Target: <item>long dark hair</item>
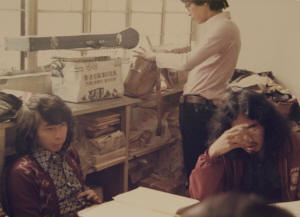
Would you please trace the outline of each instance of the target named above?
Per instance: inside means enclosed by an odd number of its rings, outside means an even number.
[[[230,128],[232,123],[237,117],[240,114],[246,115],[249,119],[256,120],[264,129],[264,147],[267,152],[278,153],[279,150],[283,142],[284,142],[289,138],[290,132],[290,128],[285,118],[274,108],[273,104],[266,99],[264,95],[254,92],[250,90],[240,88],[235,90],[231,89],[227,90],[225,95],[225,99],[221,107],[218,108],[209,126],[210,131],[210,137],[208,143],[209,145],[213,143],[224,131]]]
[[[245,194],[234,192],[227,192],[211,196],[204,200],[200,202],[178,210],[176,215],[183,217],[246,217],[265,217],[269,216],[276,217],[294,217],[294,215],[288,211],[279,207],[273,206],[269,204],[265,201],[259,196],[254,194]]]
[[[18,154],[30,154],[38,146],[37,135],[37,129],[41,120],[43,120],[50,125],[56,125],[66,121],[68,127],[66,140],[61,150],[66,150],[70,144],[72,137],[73,126],[72,119],[72,113],[69,107],[65,104],[63,100],[57,96],[53,95],[43,94],[33,95],[27,102],[25,102],[17,114],[16,143],[16,150]]]
[[[216,11],[227,8],[228,6],[229,8],[229,5],[227,1],[228,0],[181,0],[183,3],[188,2],[194,3],[194,4],[198,5],[202,5],[206,3],[208,4],[211,10],[215,10]]]

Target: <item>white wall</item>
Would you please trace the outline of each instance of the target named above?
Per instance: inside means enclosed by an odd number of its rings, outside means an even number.
[[[238,65],[239,68],[246,68],[257,72],[271,70],[282,83],[293,91],[299,99],[300,97],[300,11],[300,2],[296,0],[253,0],[249,1],[243,0],[229,0],[231,15],[232,13],[232,19],[239,25],[242,38],[242,49]]]
[[[300,12],[300,1],[294,0],[227,0],[230,6],[228,10],[231,12],[232,20],[236,22],[240,29],[242,41],[242,48],[237,68],[252,70],[256,72],[269,71],[273,71],[276,77],[300,99]]]

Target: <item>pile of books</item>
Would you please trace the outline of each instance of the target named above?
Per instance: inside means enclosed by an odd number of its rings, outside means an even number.
[[[85,130],[87,137],[92,138],[94,138],[102,136],[111,133],[115,131],[120,130],[121,126],[120,114],[106,111],[108,112],[103,112],[93,113],[85,115],[79,117],[79,122]]]

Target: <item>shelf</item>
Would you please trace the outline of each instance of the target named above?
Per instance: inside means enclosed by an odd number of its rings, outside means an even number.
[[[129,148],[129,160],[131,160],[135,158],[141,157],[141,156],[149,154],[159,150],[168,145],[173,144],[176,140],[177,139],[173,139],[170,141],[165,141],[161,143],[154,145],[148,145],[150,146],[143,148],[138,149],[140,150],[131,151]]]
[[[126,156],[120,156],[120,157],[113,159],[110,160],[106,162],[104,162],[100,164],[95,165],[95,170],[93,171],[91,171],[88,173],[100,171],[107,168],[114,166],[121,163],[125,163],[126,159]]]
[[[161,90],[161,95],[164,96],[162,97],[171,95],[175,94],[180,93],[183,91],[183,86],[182,84],[180,85],[176,85],[172,88],[169,88]],[[150,100],[156,97],[156,94],[154,93],[148,96],[143,100]]]
[[[0,128],[2,129],[9,128],[15,126],[15,122],[10,121],[8,122],[0,122]]]
[[[119,98],[109,99],[107,99],[93,102],[75,103],[68,102],[66,103],[71,109],[74,116],[95,112],[107,110],[126,106],[134,104],[139,103],[141,100],[137,98],[134,98],[123,96]]]
[[[182,85],[177,85],[172,88],[168,89],[162,90],[162,96],[166,96],[175,94],[180,93],[183,91],[183,85],[181,84]]]
[[[183,92],[183,85],[178,85],[171,88],[162,90],[161,93],[162,98],[166,97],[171,95],[180,94]],[[151,94],[140,100],[142,101],[139,104],[140,106],[145,107],[152,107],[156,105],[156,94],[155,93]]]
[[[102,161],[100,162],[96,162],[96,163],[93,168],[89,169],[88,172],[89,173],[100,171],[107,168],[114,166],[121,163],[125,163],[126,159],[127,161],[126,149],[125,147],[115,151],[100,155],[95,158],[97,158],[96,161]]]
[[[0,75],[0,80],[9,79],[19,79],[31,77],[46,76],[51,76],[51,72],[35,72],[31,73],[29,72],[25,72],[19,71],[21,72],[16,72],[16,74],[12,74],[15,72],[11,72],[11,74],[7,75],[8,74],[4,75]]]

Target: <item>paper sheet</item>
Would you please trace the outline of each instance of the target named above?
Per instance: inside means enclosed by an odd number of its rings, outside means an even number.
[[[273,205],[277,206],[281,208],[285,209],[290,212],[296,217],[300,217],[300,201],[293,201],[291,202],[284,202],[272,204]]]
[[[133,206],[129,206],[125,204],[114,201],[110,201],[99,205],[93,206],[89,208],[79,211],[78,214],[79,217],[97,217],[101,216],[106,217],[170,217],[169,215],[160,213],[159,212],[155,212],[151,210],[145,209],[138,207]]]
[[[173,216],[175,215],[178,209],[200,202],[190,198],[172,194],[148,188],[143,187],[139,187],[131,191],[118,195],[114,197],[114,200],[120,203],[126,204],[130,206],[141,207],[158,212],[166,214]]]

